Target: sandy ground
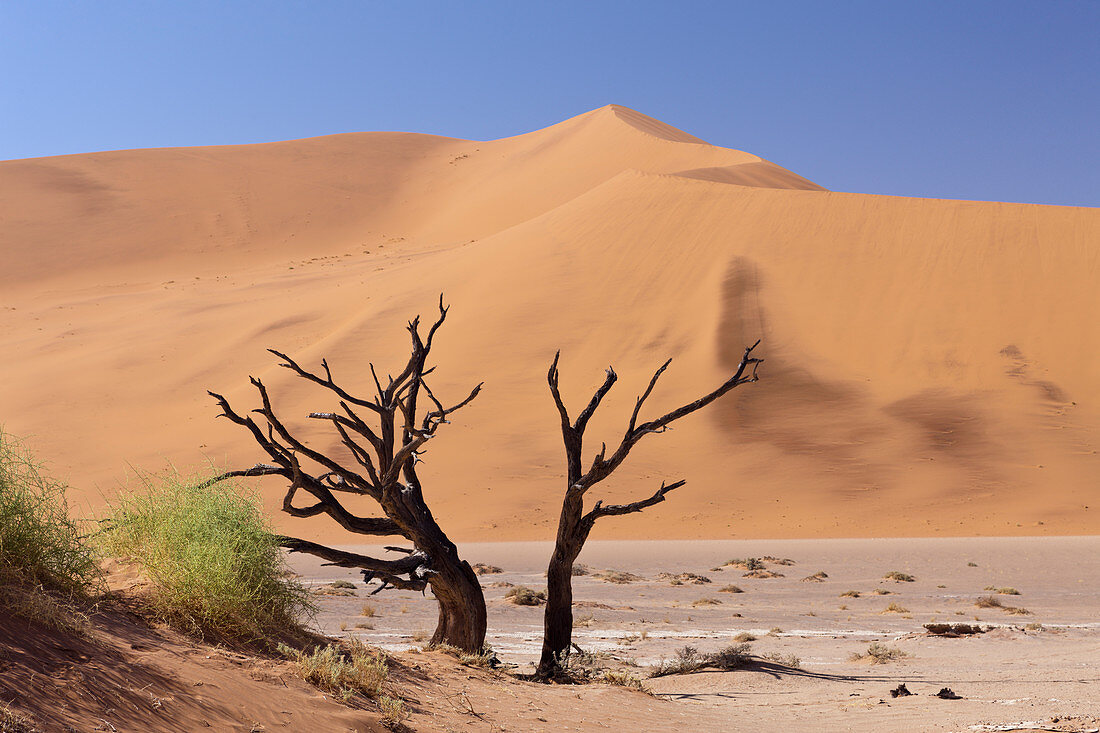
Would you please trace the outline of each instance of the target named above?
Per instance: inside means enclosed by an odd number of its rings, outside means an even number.
[[[589,576],[576,578],[576,642],[587,651],[608,654],[606,663],[645,678],[648,668],[687,644],[707,653],[728,645],[742,632],[756,636],[751,649],[758,657],[777,657],[744,670],[663,677],[645,682],[658,701],[641,698],[629,710],[604,711],[570,723],[574,730],[681,730],[686,723],[703,730],[927,730],[970,731],[979,726],[1044,722],[1049,728],[1071,730],[1094,728],[1100,713],[1100,679],[1095,662],[1100,645],[1100,537],[1028,538],[808,540],[676,542],[590,542],[580,560],[594,570],[611,568],[639,574],[645,580],[617,586]],[[542,568],[550,551],[546,543],[464,544],[464,558],[501,567],[505,572],[482,576],[490,609],[489,641],[502,660],[526,671],[538,654],[541,637],[541,608],[515,606],[504,599],[505,583],[543,588]],[[323,608],[317,622],[328,634],[351,634],[393,651],[415,648],[434,627],[435,602],[412,592],[388,591],[372,597],[357,589],[355,597],[318,596]],[[552,730],[534,714],[483,694],[472,703],[508,730]],[[765,564],[783,577],[753,580],[734,567],[713,570],[730,559],[756,556],[794,560],[794,565]],[[944,638],[926,635],[924,622],[976,623],[990,630],[974,637]],[[909,656],[882,665],[850,660],[874,641],[896,648]],[[296,558],[295,565],[307,581],[318,585],[355,576]],[[1016,588],[1020,595],[997,595],[1004,607],[1026,608],[1027,616],[974,605],[989,587]],[[691,572],[710,578],[711,583],[672,585],[657,575]],[[904,682],[914,696],[893,700],[888,691]],[[913,583],[883,579],[890,570],[911,574]],[[947,686],[964,699],[947,701],[933,695]],[[802,580],[821,570],[829,576],[819,583]],[[743,589],[740,594],[719,591],[731,583]],[[696,605],[702,599],[719,599],[718,605]],[[858,590],[860,597],[841,597],[848,590]],[[905,610],[884,612],[892,602]]]
[[[716,147],[634,111],[613,104],[528,134],[489,142],[399,133],[360,133],[261,145],[126,151],[0,162],[0,352],[0,422],[22,436],[74,486],[73,499],[90,511],[127,484],[128,467],[193,466],[207,460],[247,467],[261,457],[244,432],[221,420],[205,390],[221,391],[244,409],[255,401],[246,376],[263,377],[286,421],[320,448],[335,450],[336,435],[303,427],[305,413],[335,407],[329,398],[295,382],[264,349],[278,347],[310,366],[327,357],[338,379],[356,393],[370,385],[367,362],[389,372],[407,356],[406,319],[432,310],[441,290],[454,308],[437,341],[432,389],[449,398],[484,380],[483,394],[434,440],[421,472],[433,510],[453,536],[470,540],[551,539],[564,471],[557,418],[545,385],[546,365],[560,347],[564,398],[576,412],[613,363],[621,378],[589,428],[589,446],[619,438],[634,397],[667,356],[675,360],[650,401],[654,414],[695,398],[726,379],[745,345],[761,337],[762,378],[640,445],[597,498],[614,501],[650,495],[662,479],[688,479],[673,502],[625,522],[602,522],[600,539],[1095,534],[1100,528],[1094,491],[1100,470],[1100,317],[1100,209],[903,198],[832,192],[747,152]],[[294,521],[297,533],[332,539],[331,524]],[[275,514],[281,485],[262,484]]]

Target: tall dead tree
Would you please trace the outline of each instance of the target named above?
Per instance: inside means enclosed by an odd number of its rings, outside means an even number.
[[[424,499],[416,467],[422,449],[451,414],[473,401],[483,385],[477,385],[463,401],[445,408],[424,380],[435,368],[425,368],[432,343],[448,312],[440,297],[438,318],[422,340],[418,316],[407,325],[413,342],[410,357],[403,370],[383,387],[372,363],[370,367],[375,393],[370,400],[354,396],[336,383],[326,360],[321,360],[322,374],[304,369],[286,354],[270,349],[285,368],[337,395],[340,412],[312,412],[307,417],[331,423],[356,467],[306,446],[277,416],[265,385],[258,378],[249,378],[259,394],[262,407],[251,411],[263,416],[264,428],[251,417],[236,413],[224,396],[211,392],[226,419],[247,429],[272,461],[217,477],[278,475],[290,481],[282,510],[296,517],[327,515],[349,532],[375,537],[403,537],[411,542],[412,548],[387,547],[404,555],[395,559],[382,559],[336,549],[301,539],[280,536],[280,543],[291,552],[303,552],[319,557],[336,566],[361,569],[365,582],[381,581],[376,593],[388,587],[422,591],[430,587],[439,604],[438,623],[431,644],[447,644],[475,653],[483,649],[486,630],[486,607],[480,583],[471,566],[460,558],[456,547],[438,525]],[[336,496],[342,494],[371,497],[385,516],[364,518],[351,513]],[[311,496],[314,503],[299,507],[294,501],[299,490]],[[433,406],[417,418],[422,397]],[[375,428],[359,415],[371,412]]]
[[[549,388],[560,416],[567,461],[567,482],[554,550],[547,570],[547,602],[544,618],[544,639],[537,675],[544,679],[551,678],[559,671],[572,643],[572,568],[596,521],[601,518],[638,512],[663,501],[668,493],[684,485],[683,480],[661,485],[653,496],[628,504],[608,506],[597,500],[587,514],[584,509],[584,496],[589,489],[606,478],[623,463],[632,448],[646,435],[664,432],[671,423],[704,407],[739,385],[757,381],[757,367],[764,360],[751,356],[759,341],[747,348],[734,374],[718,388],[697,400],[655,419],[638,424],[641,408],[670,363],[670,359],[657,369],[643,394],[637,399],[624,435],[615,451],[608,457],[605,442],[585,472],[582,463],[583,439],[587,424],[618,377],[609,366],[604,382],[572,423],[559,391],[558,351],[548,372]]]

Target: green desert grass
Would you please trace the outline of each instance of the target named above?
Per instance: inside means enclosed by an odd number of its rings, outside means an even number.
[[[49,477],[42,466],[20,441],[0,430],[0,568],[7,582],[16,582],[73,595],[82,595],[100,581],[98,559],[77,522],[71,518],[65,496],[65,485]]]
[[[154,614],[189,631],[243,640],[261,639],[266,632],[296,627],[299,617],[313,612],[306,587],[286,577],[285,558],[255,495],[246,494],[230,482],[208,483],[203,475],[185,476],[171,470],[158,475],[141,475],[144,491],[120,496],[111,508],[103,541],[105,551],[137,561],[149,575],[155,588],[150,600]]]
[[[71,517],[65,496],[65,485],[49,477],[41,464],[19,440],[0,429],[0,610],[55,629],[81,634],[87,630],[88,619],[79,608],[92,591],[101,587],[101,576],[97,554],[82,531],[80,524]]]

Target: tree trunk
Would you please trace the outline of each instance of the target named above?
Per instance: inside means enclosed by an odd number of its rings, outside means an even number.
[[[484,649],[487,628],[486,607],[482,589],[476,574],[468,563],[459,559],[456,552],[445,555],[434,555],[436,574],[431,577],[430,585],[439,605],[438,624],[431,640],[430,645],[446,644],[473,654],[480,654]]]
[[[542,679],[549,679],[559,670],[564,657],[568,655],[572,640],[573,617],[572,612],[572,574],[574,563],[580,553],[588,533],[582,529],[583,498],[569,491],[563,506],[556,543],[547,571],[547,603],[544,616],[544,636],[541,656],[536,675]]]

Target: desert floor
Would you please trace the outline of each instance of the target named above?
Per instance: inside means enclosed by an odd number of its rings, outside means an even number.
[[[677,730],[689,725],[701,730],[1004,730],[1017,729],[1086,730],[1096,728],[1100,712],[1100,537],[1022,538],[590,542],[580,560],[594,572],[609,568],[641,575],[644,580],[616,585],[591,576],[576,577],[576,641],[585,651],[606,653],[607,663],[645,678],[648,667],[688,644],[706,653],[730,644],[740,632],[756,636],[751,652],[765,659],[747,669],[728,672],[705,671],[644,681],[653,698],[639,693],[633,704],[596,705],[582,687],[583,704],[556,709],[552,700],[524,701],[523,692],[504,684],[468,692],[466,700],[478,713],[463,730],[548,730]],[[499,566],[504,572],[482,576],[489,607],[489,642],[504,662],[528,671],[539,652],[542,608],[516,606],[505,600],[506,583],[542,588],[549,543],[482,543],[462,546],[467,560]],[[327,634],[356,636],[394,652],[418,648],[434,627],[435,604],[430,596],[391,590],[372,596],[360,588],[351,596],[317,595],[323,608],[316,622]],[[767,556],[795,561],[792,565],[765,563],[784,577],[753,579],[732,566],[714,570],[730,559]],[[348,572],[293,558],[295,569],[320,588],[337,579],[356,580]],[[923,623],[979,623],[992,629],[975,637],[946,638],[927,635]],[[898,648],[909,656],[882,665],[849,659],[875,641]],[[976,599],[992,594],[986,587],[1016,588],[1020,595],[997,595],[1004,608],[977,608]],[[673,584],[659,573],[703,575],[712,582]],[[913,697],[892,699],[888,691],[905,682]],[[890,570],[912,574],[912,583],[883,579]],[[412,721],[430,728],[433,714],[427,706]],[[947,686],[963,699],[946,700],[933,696]],[[820,571],[829,576],[818,582],[802,580]],[[720,592],[733,583],[744,593]],[[1028,610],[1027,615],[1010,613],[1010,606]],[[859,591],[860,597],[841,597],[848,590]],[[892,602],[904,610],[886,612]],[[374,615],[362,615],[366,603]]]

